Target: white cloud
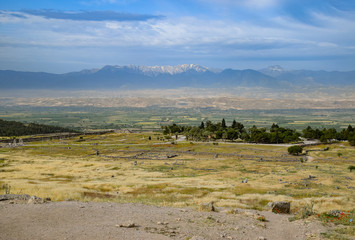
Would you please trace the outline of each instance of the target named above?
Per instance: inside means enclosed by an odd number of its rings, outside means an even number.
[[[320,42],[317,44],[321,47],[338,47],[338,45],[330,42]]]
[[[233,7],[238,6],[244,6],[250,8],[261,8],[272,7],[280,3],[283,0],[198,0],[200,1],[209,4],[213,4],[217,6]]]
[[[209,20],[191,17],[168,18],[160,20],[151,20],[139,22],[95,21],[74,21],[67,19],[48,19],[43,17],[23,14],[24,18],[16,17],[17,12],[1,12],[0,17],[0,50],[7,52],[6,59],[11,60],[13,49],[31,49],[39,55],[41,51],[48,52],[48,49],[60,48],[62,52],[72,56],[73,49],[90,48],[98,52],[91,55],[99,55],[101,59],[106,59],[104,54],[112,54],[117,51],[126,58],[135,56],[141,60],[139,56],[140,52],[148,52],[145,56],[156,57],[158,53],[162,56],[191,59],[198,58],[213,59],[224,58],[228,59],[239,58],[283,58],[321,56],[332,55],[336,56],[344,54],[355,53],[353,46],[355,39],[353,35],[355,31],[354,24],[349,20],[338,17],[330,17],[319,14],[314,14],[317,26],[305,24],[286,17],[279,17],[271,19],[262,26],[249,22],[240,22],[233,20]],[[125,55],[121,54],[125,50]]]
[[[4,33],[0,32],[2,36],[1,44],[21,44],[45,46],[149,46],[161,47],[182,46],[193,48],[197,46],[210,45],[215,44],[214,49],[237,45],[251,49],[255,46],[255,49],[262,48],[275,48],[309,44],[323,47],[337,47],[337,39],[329,39],[335,32],[350,30],[351,25],[344,26],[344,22],[337,19],[325,18],[319,15],[319,19],[333,28],[324,28],[311,26],[280,17],[270,20],[270,27],[259,26],[244,22],[213,20],[203,20],[192,17],[188,17],[155,21],[135,22],[120,22],[104,21],[100,22],[84,21],[74,21],[59,19],[48,19],[36,16],[28,15],[24,18],[18,18],[9,14],[0,14],[0,21],[3,25],[14,24],[11,32]]]

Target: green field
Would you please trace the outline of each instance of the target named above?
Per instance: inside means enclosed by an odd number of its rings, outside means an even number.
[[[228,126],[232,123],[233,119],[244,124],[247,128],[255,125],[259,127],[270,127],[272,123],[276,123],[280,126],[301,130],[309,126],[313,128],[335,128],[339,130],[346,127],[350,124],[355,126],[355,109],[328,109],[324,110],[318,109],[273,110],[222,110],[214,108],[198,108],[192,109],[170,108],[155,107],[141,108],[130,108],[126,107],[114,108],[84,107],[39,107],[17,106],[15,107],[0,107],[0,118],[6,120],[12,120],[30,123],[30,122],[67,127],[81,130],[96,129],[107,129],[134,128],[138,130],[149,131],[160,130],[161,126],[168,125],[174,123],[181,125],[198,125],[203,121],[211,120],[213,122],[218,122],[225,118]]]

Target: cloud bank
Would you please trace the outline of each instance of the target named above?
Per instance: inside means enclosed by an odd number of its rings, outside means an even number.
[[[55,10],[26,10],[16,11],[4,10],[0,11],[0,63],[3,69],[13,69],[20,65],[28,71],[37,63],[37,69],[55,72],[62,72],[100,66],[108,64],[173,65],[184,63],[195,63],[212,67],[253,68],[263,67],[273,64],[283,65],[287,67],[338,70],[351,70],[355,61],[355,12],[353,7],[343,1],[323,0],[306,1],[268,0],[257,1],[205,0],[189,1],[187,6],[168,1],[160,2],[169,5],[167,9],[180,9],[175,12],[164,11],[161,6],[148,14],[141,14],[144,9],[128,12],[109,10],[65,11]],[[139,4],[141,0],[126,1],[124,5]],[[252,9],[249,4],[258,2],[257,8]],[[118,4],[116,0],[109,3]]]
[[[165,17],[163,16],[143,14],[122,13],[113,11],[94,11],[68,12],[49,10],[24,10],[12,16],[23,17],[20,13],[25,13],[30,15],[44,17],[50,19],[72,20],[75,21],[146,21],[150,19],[161,19]]]

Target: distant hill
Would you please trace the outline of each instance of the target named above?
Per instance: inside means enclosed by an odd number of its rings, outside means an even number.
[[[157,88],[161,89],[187,87],[204,88],[256,87],[286,88],[297,85],[308,86],[342,86],[355,85],[355,71],[343,72],[336,72],[299,70],[293,71],[285,70],[278,66],[271,67],[257,71],[249,69],[245,70],[236,70],[230,69],[220,70],[212,69],[198,65],[192,64],[182,64],[184,65],[172,66],[106,66],[100,69],[85,70],[63,74],[55,74],[40,72],[25,72],[5,70],[0,71],[0,84],[2,89],[51,89],[55,90],[78,89],[114,89],[118,88],[131,89],[150,89]]]
[[[0,136],[20,136],[31,135],[40,134],[55,133],[72,132],[76,132],[76,131],[66,128],[54,126],[39,124],[33,123],[25,124],[20,122],[12,121],[8,121],[0,119]]]
[[[355,86],[355,71],[342,72],[338,71],[322,71],[300,70],[286,70],[279,66],[272,66],[268,68],[260,70],[259,71],[264,74],[273,77],[276,81],[285,82],[294,85],[311,85],[332,86]]]

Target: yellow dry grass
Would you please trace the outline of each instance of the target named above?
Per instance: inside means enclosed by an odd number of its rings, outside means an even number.
[[[0,148],[0,185],[9,184],[12,193],[25,193],[42,197],[49,197],[56,202],[69,199],[84,201],[140,202],[149,204],[179,206],[195,206],[199,204],[213,201],[217,206],[265,209],[268,202],[283,200],[292,201],[292,211],[297,212],[305,206],[312,206],[316,212],[325,212],[333,209],[352,210],[355,205],[355,195],[354,173],[347,169],[349,165],[354,165],[355,148],[351,147],[346,143],[330,145],[329,152],[310,152],[313,161],[301,163],[298,157],[287,156],[287,146],[272,146],[228,143],[222,144],[180,142],[176,145],[161,141],[158,133],[141,133],[139,134],[110,134],[98,136],[86,136],[69,140],[57,140],[41,142],[18,148]],[[319,149],[325,146],[315,146],[308,149]],[[178,154],[173,158],[166,158],[170,154]],[[248,179],[248,183],[242,183],[242,179]],[[99,150],[99,157],[94,153]],[[277,161],[289,159],[294,161]],[[317,177],[309,179],[309,175]],[[147,140],[150,135],[153,140]],[[265,161],[260,161],[261,156]]]

